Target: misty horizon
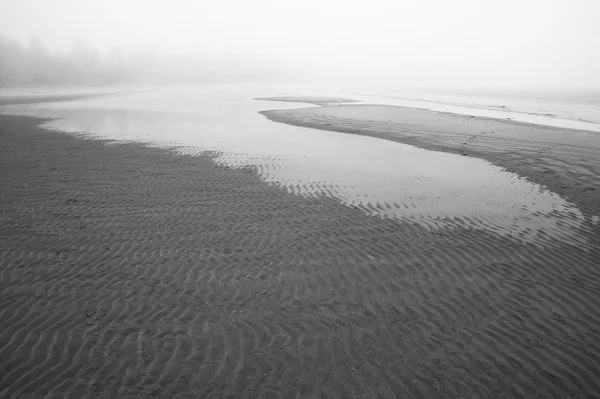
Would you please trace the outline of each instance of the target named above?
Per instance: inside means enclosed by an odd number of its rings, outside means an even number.
[[[0,0],[0,361],[0,398],[560,398],[600,397],[600,14],[600,0],[223,0]]]
[[[385,0],[364,3],[339,1],[286,3],[263,0],[251,3],[231,2],[218,5],[181,0],[168,3],[154,2],[101,2],[64,0],[43,2],[32,0],[0,0],[0,36],[25,51],[36,41],[49,55],[71,55],[74,48],[85,49],[99,62],[122,57],[132,74],[147,82],[277,81],[326,83],[331,86],[350,85],[354,87],[387,86],[432,89],[600,89],[600,27],[594,22],[600,13],[600,4],[587,0],[570,1],[489,2],[484,6],[480,2],[461,0],[452,3],[432,0],[423,2],[408,1],[399,3]],[[6,85],[24,84],[28,82],[2,82]],[[12,62],[4,55],[0,62]]]

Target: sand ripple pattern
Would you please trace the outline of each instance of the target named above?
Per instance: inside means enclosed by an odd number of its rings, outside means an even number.
[[[440,113],[427,110],[373,105],[344,105],[342,106],[316,107],[288,110],[273,110],[260,112],[270,120],[294,125],[375,137],[428,149],[437,150],[482,158],[527,178],[573,201],[581,209],[592,215],[600,215],[600,198],[597,190],[600,185],[600,146],[597,139],[597,133],[573,131],[565,129],[538,126],[529,124],[477,118],[461,115]]]
[[[214,161],[221,155],[176,156],[170,151],[133,144],[116,145],[38,130],[30,119],[0,115],[0,398],[114,397],[369,398],[567,398],[600,397],[600,226],[589,223],[590,251],[566,244],[543,249],[468,228],[430,230],[410,222],[369,216],[359,209],[346,206],[331,198],[298,196],[261,180],[254,168],[231,168]]]

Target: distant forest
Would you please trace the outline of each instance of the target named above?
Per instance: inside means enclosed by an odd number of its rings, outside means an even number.
[[[151,50],[132,51],[125,54],[118,48],[113,48],[104,55],[81,39],[65,52],[49,51],[39,38],[32,38],[26,46],[0,34],[0,87],[39,86],[67,86],[129,84],[215,83],[271,82],[301,76],[311,69],[291,63],[275,56],[258,55],[250,53],[212,53],[199,51],[195,52],[166,54]]]
[[[132,66],[125,58],[118,49],[114,49],[103,56],[95,49],[82,41],[78,42],[67,52],[50,52],[38,38],[32,38],[28,46],[23,46],[15,41],[0,35],[0,87],[15,86],[44,85],[94,85],[115,84],[129,82],[132,77]]]

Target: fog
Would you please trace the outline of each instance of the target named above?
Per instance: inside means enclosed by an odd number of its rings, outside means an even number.
[[[275,0],[170,1],[134,0],[0,0],[0,84],[95,84],[142,81],[150,82],[277,81],[317,82],[335,86],[357,86],[387,85],[399,87],[439,88],[525,88],[600,89],[600,2],[596,0],[511,0],[497,1],[475,0],[309,0],[297,1]],[[42,78],[41,64],[54,72]]]

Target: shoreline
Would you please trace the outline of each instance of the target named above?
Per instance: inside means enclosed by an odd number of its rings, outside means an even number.
[[[275,96],[271,97],[259,97],[253,98],[253,100],[264,101],[278,102],[297,103],[310,104],[318,106],[322,106],[342,104],[349,103],[360,103],[360,101],[347,98],[335,97],[309,96],[304,96],[300,97],[296,96]]]
[[[72,395],[82,397],[105,394],[115,397],[303,396],[471,397],[493,397],[502,392],[506,397],[591,397],[600,391],[600,314],[599,226],[590,228],[591,252],[563,243],[542,248],[485,232],[464,228],[430,231],[406,221],[371,217],[332,198],[305,198],[263,181],[254,169],[234,169],[218,165],[210,152],[196,156],[177,156],[172,151],[131,143],[107,146],[107,141],[40,129],[41,119],[0,114],[0,304],[0,396],[49,397]]]
[[[122,92],[114,92],[110,93],[87,93],[65,94],[49,94],[35,95],[37,94],[29,95],[12,95],[0,96],[0,107],[12,105],[31,104],[50,102],[58,102],[80,100],[91,98],[95,98],[114,95],[123,94]]]
[[[435,112],[447,113],[459,115],[472,116],[501,120],[506,120],[547,127],[594,132],[600,135],[600,123],[587,120],[565,118],[553,115],[549,115],[538,113],[532,113],[490,108],[455,104],[441,101],[431,100],[406,99],[382,96],[361,94],[355,93],[356,98],[368,105],[383,105],[419,109]]]
[[[600,215],[600,144],[595,133],[584,131],[529,124],[524,122],[446,113],[422,109],[384,105],[338,105],[292,109],[280,109],[261,111],[262,115],[275,122],[321,130],[362,135],[406,144],[425,149],[477,157],[517,174],[545,187],[567,198],[591,215]]]

